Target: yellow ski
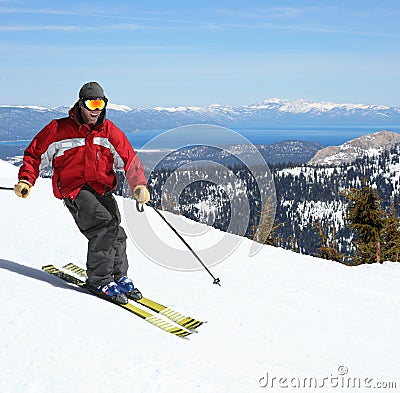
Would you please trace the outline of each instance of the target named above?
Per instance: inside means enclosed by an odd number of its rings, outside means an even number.
[[[165,320],[138,307],[137,307],[130,303],[126,304],[122,304],[116,303],[100,295],[101,294],[93,293],[98,297],[105,299],[125,309],[157,327],[167,332],[183,338],[193,333],[174,325],[167,320]],[[89,290],[86,285],[85,281],[83,281],[59,269],[53,265],[47,265],[42,267],[42,270],[67,282]],[[92,291],[89,292],[94,293]]]
[[[194,332],[196,328],[197,328],[204,323],[195,319],[184,315],[180,313],[169,307],[167,307],[152,300],[145,297],[142,297],[140,300],[130,299],[166,317],[177,324],[186,328]],[[70,263],[62,267],[71,271],[86,280],[87,277],[86,270],[72,263]]]

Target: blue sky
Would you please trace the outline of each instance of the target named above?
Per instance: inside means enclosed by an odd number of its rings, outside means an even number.
[[[251,1],[119,1],[69,2],[14,0],[0,0],[0,104],[35,105],[49,106],[69,105],[76,101],[78,89],[85,81],[96,80],[102,84],[111,102],[137,107],[204,105],[218,103],[237,106],[252,104],[271,97],[306,100],[381,104],[399,107],[400,67],[400,2],[396,0],[368,1],[302,1]]]

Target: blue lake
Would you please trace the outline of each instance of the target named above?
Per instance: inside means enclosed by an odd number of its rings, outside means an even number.
[[[305,126],[283,125],[281,126],[257,126],[245,127],[247,126],[230,127],[231,130],[235,131],[247,139],[254,144],[270,144],[279,142],[285,140],[299,140],[317,142],[327,146],[332,145],[338,145],[355,138],[383,130],[388,130],[394,132],[400,133],[400,125],[387,125],[383,126],[369,125],[357,126],[351,125],[347,126],[343,125],[319,125]],[[153,129],[155,130],[143,130],[127,133],[127,136],[135,149],[139,149],[154,138],[168,130]],[[0,141],[0,155],[4,156],[5,151],[9,152],[20,149],[25,149],[30,141],[25,140],[23,141]]]
[[[347,141],[357,138],[361,136],[385,130],[400,133],[400,125],[372,126],[356,126],[352,125],[346,126],[332,126],[326,125],[316,126],[287,126],[263,127],[231,127],[230,129],[240,134],[254,144],[270,144],[280,142],[284,140],[298,140],[314,142],[318,142],[326,146],[335,145],[340,145]],[[135,148],[140,148],[154,138],[167,130],[142,130],[137,132],[127,133],[128,138]]]

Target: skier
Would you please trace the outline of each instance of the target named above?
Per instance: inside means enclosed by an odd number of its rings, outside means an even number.
[[[26,199],[39,174],[39,170],[51,164],[53,169],[52,184],[55,197],[63,200],[73,217],[79,229],[88,238],[87,267],[87,285],[95,291],[99,291],[119,303],[126,304],[129,296],[138,300],[143,296],[127,276],[128,262],[126,251],[126,235],[124,229],[120,226],[121,218],[117,204],[112,194],[117,184],[117,176],[112,167],[124,169],[126,178],[135,198],[139,203],[146,204],[150,198],[143,166],[125,135],[115,124],[106,118],[107,99],[101,86],[96,82],[88,82],[79,90],[79,99],[70,110],[68,117],[53,120],[36,135],[25,151],[23,162],[18,175],[18,183],[14,188],[15,195]]]

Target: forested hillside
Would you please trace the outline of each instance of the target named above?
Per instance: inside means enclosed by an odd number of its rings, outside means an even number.
[[[342,190],[350,188],[361,188],[365,183],[375,187],[383,201],[383,207],[387,212],[392,198],[397,209],[399,200],[400,178],[400,144],[390,150],[383,152],[376,156],[360,158],[352,163],[332,167],[303,165],[299,166],[275,165],[270,166],[276,190],[276,209],[274,238],[276,245],[310,255],[318,254],[321,243],[315,224],[319,221],[328,239],[336,238],[339,251],[349,256],[353,253],[352,239],[354,234],[348,229],[345,221],[347,201],[339,194]],[[194,179],[200,178],[205,180],[197,180],[185,187],[179,197],[179,206],[163,204],[172,210],[195,220],[203,222],[220,229],[235,232],[234,228],[229,228],[230,219],[234,213],[230,203],[233,194],[249,200],[250,221],[245,235],[251,237],[254,232],[254,225],[258,223],[261,209],[261,202],[257,185],[252,174],[255,168],[245,168],[235,165],[230,168],[235,174],[235,179],[226,176],[226,171],[218,167],[197,168],[195,173],[189,174],[185,172],[159,168],[152,176],[149,182],[151,188],[154,204],[159,206],[163,192],[163,185],[167,180],[180,183],[183,176]],[[219,185],[207,180],[212,172],[211,178],[219,178]],[[168,199],[168,194],[162,197]]]

